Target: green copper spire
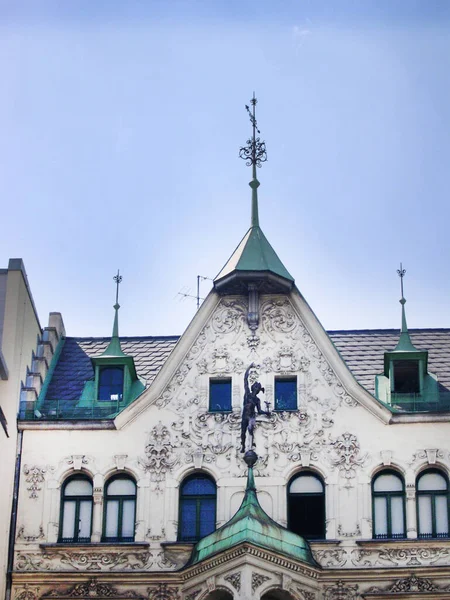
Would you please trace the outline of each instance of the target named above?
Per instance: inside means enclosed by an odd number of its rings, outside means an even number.
[[[225,551],[242,543],[248,543],[308,564],[315,567],[317,566],[308,543],[305,539],[281,526],[269,517],[262,508],[258,501],[253,472],[253,465],[257,458],[255,452],[251,451],[246,453],[244,458],[248,466],[248,474],[245,495],[240,508],[230,520],[222,527],[200,540],[196,545],[189,565],[198,563],[212,556]]]
[[[248,139],[246,145],[240,148],[239,156],[246,161],[246,165],[252,167],[252,179],[249,184],[252,190],[251,213],[251,221],[249,229],[231,257],[214,280],[214,284],[217,290],[223,293],[234,293],[246,291],[249,284],[257,284],[259,292],[287,292],[292,288],[294,280],[287,270],[266,238],[259,225],[258,190],[260,183],[257,178],[257,167],[261,167],[263,162],[267,161],[267,155],[265,142],[261,140],[256,118],[256,108],[257,100],[254,93],[249,105],[246,105],[252,127],[252,137]]]
[[[120,276],[119,269],[117,273],[113,278],[116,283],[116,301],[114,306],[115,314],[112,335],[112,337],[108,346],[103,353],[102,356],[126,356],[123,352],[121,348],[119,337],[118,316],[118,310],[121,308],[118,302],[119,294],[119,286],[122,280],[122,276]]]
[[[402,263],[400,263],[400,269],[397,270],[401,283],[401,297],[400,302],[402,306],[402,323],[400,337],[394,352],[418,352],[417,348],[414,347],[411,341],[407,325],[405,309],[406,300],[404,297],[403,280],[406,270],[402,268]]]

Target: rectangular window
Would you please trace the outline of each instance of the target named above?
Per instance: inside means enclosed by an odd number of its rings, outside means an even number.
[[[275,396],[274,409],[276,410],[283,411],[297,410],[297,377],[291,377],[289,378],[275,378]]]
[[[209,395],[209,411],[214,412],[230,412],[232,408],[231,400],[232,386],[231,378],[225,378],[223,379],[214,379],[210,380]]]
[[[396,360],[394,363],[394,393],[415,394],[420,394],[419,362],[417,361],[403,360]]]

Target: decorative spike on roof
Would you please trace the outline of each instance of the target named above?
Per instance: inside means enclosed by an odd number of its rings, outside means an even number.
[[[123,357],[127,355],[122,351],[119,336],[118,317],[118,313],[120,306],[118,302],[119,294],[119,286],[123,278],[118,270],[116,275],[112,278],[116,283],[116,301],[114,306],[115,314],[113,326],[112,337],[110,342],[105,350],[101,356],[114,357]]]
[[[252,137],[248,139],[246,145],[240,148],[239,156],[246,161],[246,165],[252,167],[252,179],[249,184],[252,190],[251,219],[250,228],[228,261],[214,280],[214,286],[220,293],[234,293],[247,290],[249,283],[257,283],[261,291],[270,292],[289,291],[294,284],[294,280],[281,261],[263,233],[259,225],[258,190],[260,183],[257,178],[256,167],[260,168],[267,159],[266,144],[259,138],[260,131],[257,125],[256,114],[257,99],[254,94],[250,102],[252,108],[246,105],[252,126]]]
[[[270,518],[260,505],[257,496],[253,471],[253,467],[258,457],[254,451],[250,450],[246,452],[244,459],[248,467],[248,474],[245,495],[240,508],[230,520],[222,527],[200,540],[194,548],[189,565],[198,563],[212,556],[226,551],[242,543],[249,543],[316,567],[318,566],[314,559],[308,543],[305,539],[283,527]]]
[[[417,352],[419,351],[412,343],[408,329],[407,325],[405,309],[406,300],[404,297],[403,283],[403,279],[406,273],[406,269],[403,269],[401,262],[400,264],[400,269],[397,270],[401,283],[401,298],[399,302],[402,306],[402,323],[400,337],[394,352]]]

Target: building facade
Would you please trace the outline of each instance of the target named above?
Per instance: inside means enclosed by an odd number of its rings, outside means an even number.
[[[254,135],[248,150],[253,168],[251,227],[216,279],[210,293],[181,338],[148,337],[120,338],[116,303],[112,338],[66,338],[60,321],[48,373],[40,392],[22,394],[18,427],[23,436],[12,592],[15,600],[50,598],[139,598],[151,600],[320,600],[354,600],[364,598],[450,598],[449,480],[450,470],[450,416],[447,392],[450,381],[450,330],[408,330],[402,293],[402,331],[325,331],[259,226],[256,169],[260,147]],[[255,418],[242,405],[253,394]],[[253,445],[246,426],[255,424]]]

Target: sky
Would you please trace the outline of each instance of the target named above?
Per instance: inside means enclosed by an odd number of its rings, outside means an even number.
[[[250,226],[250,170],[238,156],[251,131],[245,108],[254,90],[258,99],[257,118],[269,159],[258,172],[260,221],[263,230],[324,327],[328,330],[390,328],[400,326],[400,285],[396,271],[403,262],[409,327],[450,327],[449,227],[450,113],[450,2],[433,0],[179,0],[80,0],[0,1],[0,267],[6,267],[10,258],[23,257],[42,327],[47,325],[49,311],[62,312],[68,336],[107,336],[111,333],[115,295],[114,275],[119,268],[123,278],[120,291],[120,335],[180,335],[195,314],[196,300],[179,294],[196,294],[196,276],[215,277]],[[207,295],[212,281],[203,280],[200,295]]]

